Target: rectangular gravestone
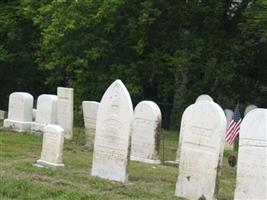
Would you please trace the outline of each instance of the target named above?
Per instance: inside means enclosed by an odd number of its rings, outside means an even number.
[[[248,112],[240,126],[239,146],[238,156],[237,173],[235,194],[235,200],[267,200],[267,109],[257,109],[257,108],[249,112]]]
[[[64,130],[64,134],[66,139],[72,139],[73,135],[73,113],[74,95],[74,91],[72,88],[68,88],[58,87],[57,90],[58,101],[57,102],[57,124],[61,126]]]
[[[117,80],[111,84],[111,85],[106,91],[101,101],[99,108],[97,117],[96,132],[94,146],[92,169],[92,176],[96,176],[101,178],[106,179],[122,182],[126,182],[128,178],[127,170],[129,155],[130,130],[133,113],[133,109],[131,99],[129,94],[126,88],[120,80]]]
[[[63,160],[63,155],[64,135],[64,131],[60,126],[56,125],[47,125],[44,129],[43,139],[41,157],[37,162],[37,166],[42,166],[54,168],[60,167],[64,167]]]
[[[161,113],[159,108],[154,102],[150,101],[141,101],[136,107],[134,111],[134,115],[132,128],[131,149],[131,160],[134,160],[147,163],[156,164],[160,164],[159,155],[160,136],[161,124]]]
[[[6,111],[0,110],[0,120],[4,120],[6,117]]]
[[[82,104],[83,111],[84,123],[86,135],[86,144],[84,145],[88,146],[93,147],[94,143],[95,132],[96,128],[97,112],[98,112],[99,102],[91,101],[83,101]]]
[[[193,200],[204,199],[216,199],[218,183],[218,176],[222,154],[222,149],[226,128],[226,119],[222,109],[215,103],[211,101],[197,101],[196,103],[188,107],[183,113],[180,133],[181,135],[181,145],[179,167],[179,174],[177,182],[175,196]]]
[[[31,126],[32,118],[33,101],[33,97],[29,93],[23,92],[13,92],[9,97],[8,118],[4,120],[4,127],[7,128],[20,132],[29,131]]]
[[[32,123],[31,127],[31,131],[34,132],[43,132],[45,126],[49,124],[56,124],[57,122],[57,96],[55,95],[49,95],[43,94],[38,97],[37,102],[36,117],[35,122]]]

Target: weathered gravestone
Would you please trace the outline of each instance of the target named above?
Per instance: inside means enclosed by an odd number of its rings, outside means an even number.
[[[239,143],[238,161],[237,170],[237,177],[235,193],[235,200],[267,200],[267,109],[256,109],[251,111],[246,115],[241,124],[240,130]]]
[[[208,101],[199,101],[188,107],[183,113],[180,132],[182,136],[179,166],[179,174],[177,182],[175,195],[192,200],[205,199],[216,199],[217,184],[218,178],[217,174],[219,173],[221,158],[223,155],[222,149],[226,128],[226,119],[222,109],[216,103]]]
[[[84,123],[86,135],[86,146],[93,146],[94,142],[95,132],[96,128],[96,124],[97,114],[99,106],[99,102],[93,101],[83,101],[82,104],[83,111]]]
[[[55,95],[49,95],[43,94],[38,97],[37,101],[36,118],[35,122],[32,122],[31,129],[32,132],[43,132],[45,126],[49,124],[56,124],[57,122],[57,96]]]
[[[92,175],[95,176],[106,179],[123,182],[126,182],[128,178],[127,170],[129,155],[130,130],[133,113],[133,108],[130,96],[125,86],[120,80],[117,80],[111,84],[111,85],[106,91],[100,103],[98,113],[96,127],[96,133],[95,137],[93,158],[92,169]]]
[[[8,118],[4,120],[4,126],[5,128],[9,128],[19,132],[29,131],[31,126],[32,118],[33,98],[29,93],[23,92],[13,92],[9,97]]]
[[[230,123],[232,120],[234,113],[233,111],[229,109],[225,109],[224,112],[226,117],[227,123],[227,128],[228,128]],[[225,146],[223,147],[227,150],[233,150],[233,145],[231,145],[225,141]]]
[[[159,155],[160,136],[161,124],[161,115],[160,110],[155,102],[149,101],[141,101],[136,107],[134,111],[134,115],[132,127],[131,144],[131,160],[134,160],[154,164],[160,164]]]
[[[42,166],[54,168],[60,167],[64,167],[63,160],[63,155],[64,135],[64,131],[60,126],[56,125],[48,125],[44,128],[43,141],[42,148],[41,157],[37,162],[37,166]]]
[[[73,135],[73,112],[74,96],[74,91],[72,88],[68,88],[58,87],[57,90],[58,101],[57,102],[57,124],[61,126],[64,130],[64,135],[66,139],[72,139]]]
[[[196,100],[195,99],[195,103],[199,102],[200,101],[207,101],[214,102],[213,99],[213,98],[206,94],[201,94],[203,95],[198,96]],[[182,137],[181,130],[179,134],[178,148],[176,156],[176,162],[179,163],[180,154],[181,146]]]
[[[249,112],[257,108],[259,108],[255,105],[251,105],[253,104],[249,105],[248,105],[245,110],[244,112],[244,116]]]
[[[213,98],[206,94],[203,94],[201,95],[197,98],[195,102],[201,101],[206,100],[204,101],[209,101],[213,102]]]

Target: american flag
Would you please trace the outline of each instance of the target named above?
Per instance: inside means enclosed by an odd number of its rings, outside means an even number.
[[[239,108],[237,105],[236,108],[235,108],[233,117],[230,123],[226,133],[226,140],[229,144],[233,144],[236,138],[239,134],[240,130],[240,126],[242,119],[241,120],[241,115],[239,109]]]

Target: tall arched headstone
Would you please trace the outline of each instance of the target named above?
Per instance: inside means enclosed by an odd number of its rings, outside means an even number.
[[[31,126],[32,119],[33,99],[32,95],[28,93],[24,92],[13,92],[9,97],[8,118],[4,120],[4,126],[5,128],[9,128],[19,132],[29,131]]]
[[[253,105],[251,104],[247,106],[244,112],[244,116],[249,112],[259,107],[255,106],[257,105]]]
[[[233,111],[229,109],[225,109],[224,112],[226,117],[227,123],[227,128],[228,128],[230,123],[232,120],[234,113]],[[233,150],[233,145],[228,144],[225,140],[225,147],[223,147],[227,150]]]
[[[93,147],[96,127],[97,114],[99,106],[99,102],[93,101],[83,101],[82,104],[83,111],[84,123],[86,135],[86,144],[84,145],[88,146]]]
[[[131,123],[133,115],[133,108],[131,99],[129,94],[125,86],[120,80],[117,80],[111,84],[111,85],[106,91],[100,103],[98,112],[97,116],[96,131],[94,146],[93,160],[92,167],[92,175],[102,178],[122,182],[126,182],[128,178],[127,170],[129,155],[129,151],[130,133]]]
[[[72,139],[73,135],[73,123],[74,115],[73,117],[74,92],[73,88],[69,88],[59,87],[57,89],[58,102],[57,103],[57,124],[61,126],[64,130],[64,135],[66,139]]]
[[[241,124],[240,130],[239,143],[238,161],[237,168],[237,177],[235,193],[235,200],[251,200],[249,199],[266,200],[267,198],[267,109],[256,109],[251,111],[246,115]]]
[[[134,115],[132,128],[131,143],[131,160],[134,160],[154,164],[160,164],[159,155],[160,136],[161,124],[161,115],[160,110],[155,102],[149,101],[141,101],[136,107],[134,111]]]
[[[193,200],[204,199],[215,199],[218,185],[218,176],[222,154],[223,144],[226,128],[226,118],[223,111],[218,104],[208,101],[199,101],[188,107],[183,114],[181,128],[180,132],[182,135],[180,156],[178,181],[177,182],[175,195],[181,197]]]
[[[38,97],[37,102],[36,117],[35,122],[32,123],[31,127],[31,131],[34,132],[42,132],[44,131],[44,127],[49,124],[56,124],[57,122],[57,96],[55,95],[51,95],[43,94]]]

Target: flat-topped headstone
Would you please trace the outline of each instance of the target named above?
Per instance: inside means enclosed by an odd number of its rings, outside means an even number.
[[[73,135],[73,114],[74,94],[74,90],[71,88],[58,87],[57,90],[58,101],[57,102],[57,124],[61,126],[64,130],[64,134],[66,139],[72,139]]]
[[[96,124],[97,114],[99,106],[99,102],[93,101],[83,101],[82,104],[83,111],[84,123],[86,135],[86,146],[93,146],[94,142],[95,132],[96,128]]]
[[[201,95],[197,98],[195,102],[202,101],[209,101],[213,102],[214,101],[213,98],[206,94],[203,94]]]
[[[232,120],[234,113],[233,111],[229,109],[225,109],[224,112],[226,117],[227,123],[227,128],[229,127],[230,123]],[[233,145],[231,145],[225,141],[225,147],[223,147],[227,150],[233,150]]]
[[[120,80],[117,80],[111,84],[111,85],[106,91],[100,103],[97,116],[96,131],[94,146],[93,160],[92,167],[92,175],[102,178],[122,182],[126,182],[128,178],[127,170],[129,155],[130,130],[133,113],[133,108],[131,99],[129,94],[125,86]]]
[[[259,107],[255,106],[257,105],[250,104],[252,105],[248,105],[246,108],[244,112],[244,116],[249,112]]]
[[[55,95],[51,95],[43,94],[38,97],[37,102],[36,117],[35,122],[32,122],[31,129],[32,132],[43,132],[45,126],[49,124],[56,124],[57,122],[57,96]]]
[[[131,144],[131,160],[141,161],[142,162],[154,164],[160,164],[159,155],[160,136],[161,124],[161,115],[160,110],[155,102],[149,101],[141,101],[136,107],[134,111],[134,115],[132,127]]]
[[[238,157],[237,172],[236,186],[235,193],[235,200],[266,200],[267,198],[267,109],[255,109],[249,112],[244,118],[240,128],[239,145]]]
[[[23,92],[13,92],[9,97],[8,118],[4,120],[4,127],[7,128],[20,132],[29,131],[31,126],[32,118],[33,101],[33,97],[29,93]]]
[[[64,135],[64,131],[60,126],[56,125],[48,125],[44,128],[43,141],[42,148],[41,157],[37,162],[37,166],[42,166],[54,168],[60,167],[64,167],[63,160],[63,155]]]
[[[222,154],[223,144],[226,128],[226,118],[223,111],[218,104],[210,101],[199,101],[187,108],[184,112],[182,118],[180,133],[182,136],[179,166],[179,174],[177,182],[175,195],[181,197],[192,200],[205,199],[216,199],[217,186],[218,176]]]

